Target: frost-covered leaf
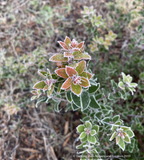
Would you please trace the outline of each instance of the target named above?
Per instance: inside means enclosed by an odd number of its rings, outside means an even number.
[[[81,80],[80,85],[85,88],[89,87],[90,85],[89,80],[83,77],[81,77]]]
[[[84,42],[85,41],[81,42],[75,47],[78,48],[82,48],[84,44]]]
[[[71,105],[73,111],[75,111],[79,109],[80,109],[80,107],[76,105],[76,104],[72,102]]]
[[[71,91],[67,91],[66,93],[66,97],[69,102],[72,102]]]
[[[73,68],[68,66],[66,66],[66,72],[69,77],[72,77],[73,75],[77,75],[77,71]]]
[[[87,138],[88,142],[91,142],[89,143],[95,144],[96,143],[96,139],[95,136],[88,135]]]
[[[90,135],[93,136],[97,133],[96,132],[95,130],[91,130]]]
[[[63,49],[68,50],[68,46],[63,42],[62,41],[58,41],[58,42]]]
[[[125,136],[123,140],[127,143],[131,143],[131,141],[129,137],[130,136]]]
[[[86,62],[83,60],[79,62],[77,67],[76,68],[77,73],[78,71],[78,74],[81,74],[84,70],[86,66]]]
[[[33,87],[33,89],[43,89],[46,85],[47,84],[43,81],[40,81],[36,83]]]
[[[91,99],[90,103],[90,107],[94,109],[100,109],[101,108],[99,104],[96,100],[94,96],[91,96],[90,99]]]
[[[62,85],[61,89],[66,89],[70,87],[72,83],[72,82],[71,78],[67,78],[66,80]]]
[[[121,74],[123,79],[123,82],[126,83],[127,79],[126,75],[124,75],[126,74],[122,72]]]
[[[81,94],[82,90],[82,88],[79,84],[75,85],[72,83],[71,86],[71,90],[75,95],[79,96]]]
[[[75,54],[74,55],[74,60],[78,60],[87,59],[91,59],[91,56],[89,54],[85,53],[77,53]]]
[[[121,89],[125,90],[125,86],[123,82],[121,80],[118,84],[118,85]]]
[[[37,99],[39,97],[37,96],[32,96],[31,99],[31,101]]]
[[[100,126],[96,125],[92,127],[92,130],[95,130],[97,134],[99,131],[99,127]]]
[[[59,107],[60,101],[59,101],[55,104],[54,109],[56,112],[59,112]]]
[[[67,62],[68,60],[68,58],[66,56],[65,58],[63,54],[55,54],[51,57],[50,57],[49,61],[58,62]]]
[[[82,132],[79,137],[81,139],[85,138],[86,134],[85,132]]]
[[[71,92],[71,94],[73,102],[74,103],[78,106],[80,107],[81,105],[80,101],[80,97],[79,97]]]
[[[63,78],[68,78],[68,75],[66,73],[65,68],[61,68],[56,70],[55,69],[55,73],[59,76]]]
[[[112,125],[111,130],[114,131],[119,127],[116,125]]]
[[[116,137],[117,133],[118,132],[114,132],[110,138],[109,140],[111,141]]]
[[[125,149],[125,145],[124,140],[120,137],[118,142],[117,144],[124,152]],[[119,137],[118,135],[117,137]]]
[[[86,128],[92,128],[92,126],[91,122],[87,121],[85,123]]]
[[[95,85],[91,85],[89,88],[89,93],[93,93],[97,92],[100,87],[100,84],[98,83]]]
[[[71,44],[71,41],[69,37],[66,36],[65,41],[64,39],[64,43],[68,46],[72,45]]]
[[[52,85],[50,90],[47,90],[47,96],[50,97],[51,97],[51,95],[54,89],[54,85]]]
[[[134,137],[134,134],[132,130],[125,130],[125,131],[128,135],[130,138]]]
[[[85,127],[83,126],[85,125],[80,125],[76,128],[79,133],[83,132]]]
[[[113,121],[114,123],[118,121],[120,118],[120,117],[121,116],[117,115],[113,117]]]
[[[85,72],[83,72],[80,74],[79,75],[79,76],[84,77],[90,79],[91,79],[92,75],[91,73],[87,72],[83,71]]]
[[[88,92],[82,92],[80,96],[80,100],[81,108],[82,111],[86,110],[88,107],[90,102],[90,98]]]
[[[46,78],[47,78],[47,72],[46,71],[38,70],[38,73],[41,77]]]

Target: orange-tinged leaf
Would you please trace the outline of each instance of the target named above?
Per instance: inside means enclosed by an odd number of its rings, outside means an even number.
[[[80,74],[79,75],[79,76],[84,77],[90,79],[91,79],[92,75],[91,73],[87,72],[83,71],[85,72],[83,72]]]
[[[72,83],[72,82],[71,78],[68,78],[63,84],[61,88],[62,89],[66,89],[70,87]]]
[[[67,89],[64,90],[67,91],[71,88],[69,86]]]
[[[88,59],[91,59],[91,56],[89,54],[85,53],[80,53],[76,52],[78,53],[74,54],[74,60]]]
[[[46,85],[44,81],[40,81],[36,83],[33,87],[33,89],[43,89]]]
[[[71,43],[71,42],[70,38],[66,36],[65,40],[64,41],[65,44],[69,47]]]
[[[77,74],[77,72],[74,68],[67,66],[66,67],[66,72],[68,76],[72,77],[72,76]]]
[[[64,52],[64,57],[73,57],[73,54],[72,53]]]
[[[84,44],[84,41],[80,43],[75,47],[78,48],[82,48]]]
[[[89,80],[83,77],[81,77],[81,81],[80,85],[86,88],[90,86]]]
[[[58,41],[58,42],[63,49],[68,50],[68,46],[63,42],[62,41]]]
[[[61,68],[56,70],[55,69],[55,73],[59,76],[63,78],[68,78],[68,75],[66,73],[65,68]]]
[[[79,84],[75,85],[72,83],[71,86],[71,91],[78,96],[81,94],[82,90],[82,88]]]
[[[80,74],[83,72],[86,66],[86,62],[83,60],[79,62],[77,68],[76,66],[76,71]]]
[[[68,60],[68,58],[66,56],[65,58],[63,54],[55,54],[51,57],[50,57],[49,61],[58,62],[67,62]]]

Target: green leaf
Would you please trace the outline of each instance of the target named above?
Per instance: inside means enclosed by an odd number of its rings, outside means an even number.
[[[115,125],[112,125],[112,126],[111,130],[114,131],[119,127]]]
[[[110,122],[110,118],[109,117],[105,117],[105,118],[101,120],[104,122],[110,123],[108,122]]]
[[[139,76],[141,80],[144,80],[144,72],[141,72]]]
[[[96,139],[95,136],[88,135],[87,138],[87,139],[90,143],[95,144],[96,143]]]
[[[121,125],[121,129],[123,129],[123,131],[130,130],[131,128],[130,127],[122,126]]]
[[[71,86],[71,90],[75,95],[79,96],[80,95],[82,91],[82,87],[78,84],[76,84],[76,85],[72,83]]]
[[[92,128],[92,126],[91,122],[87,121],[85,123],[86,128]]]
[[[119,142],[117,144],[124,152],[125,149],[125,145],[124,141],[120,136]],[[117,137],[119,137],[118,135]]]
[[[97,134],[99,131],[99,126],[97,125],[93,126],[92,129],[96,131]]]
[[[87,152],[84,152],[81,157],[80,160],[87,160]]]
[[[58,62],[67,62],[68,60],[68,58],[66,56],[65,58],[63,54],[55,54],[51,57],[50,57],[49,61]]]
[[[84,70],[86,66],[86,62],[83,60],[84,61],[80,61],[78,64],[78,65],[75,70],[79,73],[77,74],[81,74]]]
[[[85,136],[82,140],[81,138],[81,142],[86,142],[87,140],[87,136]]]
[[[95,130],[91,130],[91,131],[90,135],[93,136],[97,133],[96,132]]]
[[[43,81],[40,81],[36,83],[33,87],[33,89],[43,89],[46,85],[47,84]]]
[[[72,109],[71,104],[69,103],[66,108],[65,111],[66,113],[67,111]]]
[[[59,109],[59,107],[60,101],[56,103],[54,107],[54,110],[57,112],[61,111]]]
[[[109,140],[111,141],[116,137],[117,133],[118,132],[114,132]]]
[[[80,97],[79,97],[73,93],[71,91],[71,96],[74,104],[79,107],[81,106],[80,101]]]
[[[102,113],[103,112],[99,111],[95,114],[95,119],[96,117],[99,121],[101,119]]]
[[[93,95],[92,97],[91,95],[90,99],[91,99],[90,103],[90,107],[94,109],[100,109],[101,107],[100,106]]]
[[[31,99],[31,101],[37,99],[39,97],[37,96],[32,96]]]
[[[131,141],[129,137],[130,136],[125,136],[125,138],[123,140],[127,143],[131,143]]]
[[[41,77],[46,78],[47,78],[47,72],[46,71],[38,70],[38,73]]]
[[[73,111],[75,111],[79,109],[80,109],[80,107],[76,105],[76,104],[72,102],[71,105]]]
[[[128,135],[130,138],[134,137],[134,134],[132,130],[125,130],[125,131]]]
[[[47,97],[40,97],[37,102],[36,104],[36,108],[37,108],[39,103],[41,102],[45,102],[47,99]]]
[[[83,143],[75,147],[78,149],[82,149],[85,144],[86,146],[86,143]]]
[[[127,78],[125,74],[125,73],[122,72],[121,74],[123,78],[123,82],[126,83],[127,79]]]
[[[93,93],[97,92],[100,87],[100,84],[98,82],[97,85],[91,85],[89,88],[89,93],[95,94]]]
[[[89,92],[84,92],[84,90],[80,96],[81,112],[82,111],[83,111],[87,109],[89,105],[90,101],[90,97],[88,93]]]
[[[113,117],[113,121],[114,123],[118,121],[120,118],[120,117],[121,116],[117,115]]]
[[[72,102],[71,91],[67,91],[66,93],[66,97],[69,102]]]
[[[85,132],[82,132],[79,137],[81,139],[85,138],[86,134]]]
[[[123,90],[125,90],[125,86],[123,82],[121,80],[118,84],[119,87]]]
[[[81,133],[82,132],[83,132],[85,127],[83,126],[85,125],[80,125],[76,128],[77,130],[77,131]]]
[[[118,121],[114,124],[119,125],[123,124],[122,123],[121,121]]]
[[[88,59],[91,59],[91,56],[89,54],[85,53],[77,53],[72,55],[74,55],[74,60]]]

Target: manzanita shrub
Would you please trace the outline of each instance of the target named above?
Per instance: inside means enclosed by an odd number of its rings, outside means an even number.
[[[132,82],[132,77],[122,72],[118,84],[113,80],[111,80],[111,88],[108,93],[104,88],[100,88],[100,84],[97,80],[96,75],[94,75],[88,67],[88,63],[91,59],[91,57],[88,53],[84,52],[84,42],[79,43],[74,39],[71,41],[69,37],[66,37],[64,42],[58,41],[64,53],[58,53],[53,55],[49,60],[52,62],[56,62],[58,66],[52,74],[48,68],[46,71],[38,70],[38,74],[41,76],[42,80],[34,84],[32,93],[33,95],[31,99],[32,100],[38,99],[36,106],[37,106],[39,102],[47,102],[51,101],[55,102],[55,111],[59,112],[59,105],[61,101],[65,101],[67,105],[66,111],[71,110],[75,111],[78,110],[82,112],[83,116],[81,120],[82,124],[78,125],[76,129],[79,134],[80,145],[77,146],[77,149],[81,149],[79,153],[82,160],[91,160],[102,159],[105,154],[103,149],[103,145],[107,144],[109,150],[111,146],[115,146],[115,149],[119,149],[124,151],[126,146],[131,143],[131,141],[134,136],[134,134],[130,127],[124,125],[123,121],[119,115],[114,115],[113,104],[117,105],[117,102],[121,99],[126,100],[129,94],[129,90],[132,94],[136,91],[137,84]],[[107,138],[107,142],[102,141],[104,136],[108,137]]]

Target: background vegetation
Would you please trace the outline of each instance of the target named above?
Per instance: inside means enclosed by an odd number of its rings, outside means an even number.
[[[26,0],[0,1],[0,56],[0,113],[0,159],[10,160],[11,159],[57,159],[61,160],[68,159],[78,159],[75,149],[77,134],[75,129],[80,122],[81,114],[79,111],[72,112],[72,111],[65,112],[65,103],[60,103],[60,114],[55,113],[53,104],[49,104],[42,103],[38,104],[38,108],[35,108],[35,102],[30,101],[31,94],[30,92],[34,83],[39,79],[37,72],[38,69],[55,68],[54,64],[49,62],[49,57],[55,53],[61,52],[61,49],[57,42],[59,40],[63,41],[66,35],[79,41],[85,41],[85,50],[92,56],[92,60],[89,64],[89,67],[93,72],[100,83],[102,88],[105,88],[104,92],[108,93],[111,88],[110,80],[113,79],[118,82],[121,72],[131,75],[138,86],[137,90],[134,96],[128,95],[128,100],[124,101],[120,100],[117,104],[113,103],[113,107],[115,114],[119,114],[126,125],[131,127],[135,134],[135,137],[131,147],[127,148],[124,154],[131,155],[132,159],[144,159],[144,126],[144,52],[144,5],[142,1],[138,0],[101,1],[95,0],[83,1],[85,0]],[[111,148],[108,143],[104,143],[103,146],[106,156],[116,152],[116,148]]]

